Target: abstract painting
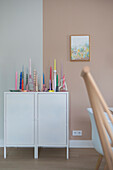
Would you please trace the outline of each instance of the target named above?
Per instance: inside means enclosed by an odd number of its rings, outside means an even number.
[[[71,61],[90,61],[90,39],[89,35],[70,35],[70,57]]]

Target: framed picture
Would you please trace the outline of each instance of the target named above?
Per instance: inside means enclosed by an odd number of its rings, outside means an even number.
[[[70,35],[70,60],[73,61],[90,61],[90,36],[88,35]]]

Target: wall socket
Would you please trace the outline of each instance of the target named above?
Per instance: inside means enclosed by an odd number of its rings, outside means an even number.
[[[72,136],[82,136],[82,130],[73,130],[72,132]]]

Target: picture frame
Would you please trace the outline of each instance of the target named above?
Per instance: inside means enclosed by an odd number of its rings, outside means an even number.
[[[90,61],[90,36],[88,35],[70,35],[70,60],[73,61]]]

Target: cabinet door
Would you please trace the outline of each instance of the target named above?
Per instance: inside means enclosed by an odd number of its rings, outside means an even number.
[[[38,141],[40,146],[45,146],[49,145],[54,146],[66,145],[66,94],[55,94],[49,93],[51,94],[39,94],[38,99],[38,114],[39,112],[38,119],[39,117],[38,124],[39,129],[38,132]]]
[[[5,119],[6,143],[8,145],[29,145],[34,144],[34,95],[32,94],[24,94],[19,93],[15,94],[7,94],[6,97],[6,101],[5,105],[6,111]]]

